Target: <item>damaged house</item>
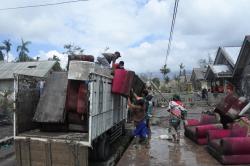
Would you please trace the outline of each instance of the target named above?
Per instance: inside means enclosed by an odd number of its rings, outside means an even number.
[[[33,62],[13,62],[9,63],[1,62],[0,65],[0,91],[13,91],[14,89],[14,73],[22,74],[32,76],[43,77],[47,77],[47,76],[50,72],[54,70],[54,67],[56,63],[56,61],[35,61]]]
[[[238,95],[248,97],[246,98],[250,99],[250,36],[246,36],[241,47],[219,47],[218,51],[217,52],[215,60],[213,65],[209,65],[209,66],[206,73],[205,78],[209,83],[211,86],[211,92],[217,93],[221,93],[225,92],[226,89],[230,89],[237,93]]]
[[[242,45],[242,47],[240,51],[239,56],[235,65],[235,67],[233,73],[233,83],[235,86],[237,94],[241,95],[242,96],[246,96],[249,100],[250,98],[250,36],[246,36]]]
[[[236,63],[241,47],[219,47],[213,65],[209,65],[206,72],[205,77],[206,81],[207,80],[212,93],[224,93],[226,88],[227,89],[234,90],[233,81],[233,73]]]
[[[193,68],[193,69],[190,81],[192,82],[192,86],[195,91],[199,91],[204,88],[207,88],[207,81],[205,79],[206,68]]]

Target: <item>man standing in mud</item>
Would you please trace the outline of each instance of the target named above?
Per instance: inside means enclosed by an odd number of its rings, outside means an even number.
[[[139,99],[135,101],[135,104],[132,104],[130,98],[128,98],[128,108],[132,111],[133,115],[133,119],[135,127],[133,134],[135,138],[135,143],[143,142],[147,141],[148,135],[148,128],[146,127],[145,116],[145,103],[143,99]]]

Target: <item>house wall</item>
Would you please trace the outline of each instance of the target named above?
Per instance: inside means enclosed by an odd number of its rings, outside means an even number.
[[[229,64],[226,58],[224,57],[226,56],[221,56],[221,57],[216,64],[218,64],[229,65]]]
[[[250,98],[250,64],[248,64],[244,69],[244,73],[243,71],[242,75],[238,76],[238,80],[237,78],[238,81],[235,82],[237,86],[237,92],[239,95],[247,97],[249,100]]]
[[[204,88],[208,89],[208,85],[207,81],[201,81],[201,88],[204,89]]]
[[[13,91],[14,89],[14,80],[9,79],[11,80],[0,80],[0,91],[10,91],[8,90]]]

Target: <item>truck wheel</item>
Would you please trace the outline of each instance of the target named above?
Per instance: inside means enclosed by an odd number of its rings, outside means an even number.
[[[100,141],[98,145],[98,147],[97,152],[98,150],[98,156],[99,160],[103,161],[107,160],[110,155],[110,143],[109,138],[106,134]]]
[[[126,132],[125,123],[123,123],[121,129],[122,127],[122,136],[126,135]]]
[[[89,148],[89,154],[90,152],[89,159],[93,161],[99,160],[98,159],[98,153],[97,149],[98,145],[97,142],[94,146],[93,144],[93,148]]]

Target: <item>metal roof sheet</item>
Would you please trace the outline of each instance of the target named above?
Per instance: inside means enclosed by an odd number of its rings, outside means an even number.
[[[211,64],[211,66],[214,70],[215,73],[223,73],[230,72],[231,71],[229,67],[226,65],[214,65],[212,66]]]
[[[32,76],[43,77],[51,70],[54,65],[55,65],[56,61],[37,61],[33,62],[18,62],[4,63],[0,63],[0,79],[13,79],[13,74],[15,73],[19,74],[23,74]]]
[[[211,65],[208,67],[210,67],[213,73],[217,75],[217,77],[218,77],[222,76],[220,77],[229,76],[231,77],[232,76],[232,72],[231,68],[227,65]]]
[[[205,74],[207,69],[205,68],[193,68],[193,72],[195,73],[197,79],[202,80],[205,78]]]

